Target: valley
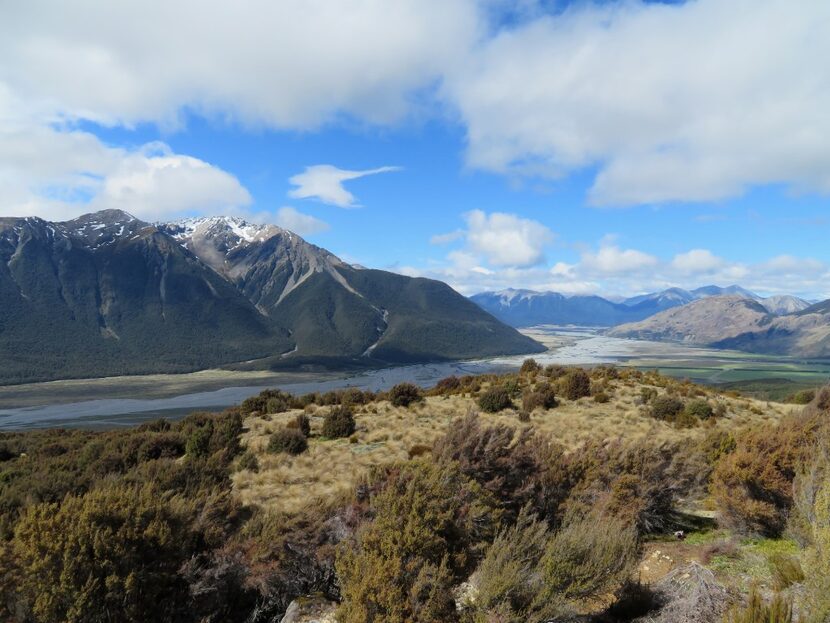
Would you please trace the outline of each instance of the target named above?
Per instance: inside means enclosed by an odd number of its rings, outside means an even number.
[[[351,387],[374,391],[383,391],[400,382],[412,382],[422,387],[430,387],[446,376],[505,372],[518,369],[526,356],[518,355],[460,361],[389,367],[351,372],[287,372],[210,370],[187,374],[130,376],[58,381],[0,387],[0,429],[18,429],[60,426],[107,428],[133,425],[160,417],[179,419],[194,410],[213,410],[226,408],[265,388],[275,387],[297,394]],[[729,384],[732,389],[752,388],[760,381],[764,392],[777,391],[776,397],[781,398],[800,389],[822,385],[830,376],[830,363],[703,348],[674,343],[617,338],[605,335],[592,328],[541,326],[521,330],[529,337],[544,345],[547,350],[534,356],[541,364],[588,365],[611,364],[645,370],[657,370],[664,375],[712,385]]]

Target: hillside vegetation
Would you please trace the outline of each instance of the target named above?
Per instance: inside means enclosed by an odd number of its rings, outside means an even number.
[[[279,622],[288,610],[290,621],[388,622],[697,621],[825,621],[830,609],[830,515],[826,501],[830,500],[830,389],[818,392],[806,406],[761,402],[634,370],[541,367],[529,359],[518,374],[444,379],[428,392],[405,383],[379,395],[354,389],[296,397],[270,389],[221,414],[194,414],[176,424],[158,420],[133,429],[103,432],[54,430],[0,435],[0,619],[15,621],[222,621]]]

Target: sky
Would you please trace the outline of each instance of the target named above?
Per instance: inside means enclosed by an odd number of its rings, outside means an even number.
[[[825,0],[697,0],[689,2],[488,0],[247,0],[235,3],[183,0],[46,2],[0,2],[0,215],[65,220],[98,209],[119,208],[151,222],[222,213],[286,227],[354,264],[444,280],[464,294],[510,287],[623,296],[666,288],[737,283],[765,295],[788,293],[814,300],[830,298],[830,4]]]

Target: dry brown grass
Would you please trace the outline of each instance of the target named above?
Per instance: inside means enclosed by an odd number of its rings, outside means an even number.
[[[372,466],[408,459],[410,449],[419,445],[431,445],[452,420],[476,409],[475,396],[436,396],[406,408],[397,408],[384,401],[363,406],[354,411],[358,429],[352,439],[325,440],[319,437],[327,407],[309,409],[312,429],[308,452],[298,456],[268,454],[265,450],[269,434],[285,425],[301,411],[297,410],[272,416],[247,418],[243,443],[258,456],[260,468],[258,473],[242,470],[234,473],[234,488],[242,501],[291,514],[314,501],[327,499],[351,489]],[[547,411],[537,410],[531,414],[529,425],[573,449],[589,438],[636,440],[644,438],[657,442],[685,439],[694,442],[706,433],[710,425],[704,423],[692,429],[677,429],[673,425],[650,418],[638,400],[643,383],[625,380],[611,380],[607,385],[610,401],[601,405],[589,397],[575,401],[561,400],[558,407]],[[727,415],[714,421],[712,425],[729,429],[740,429],[767,421],[775,421],[792,410],[794,406],[725,396],[705,389],[708,400],[726,403]],[[526,425],[519,422],[517,410],[507,410],[497,414],[480,414],[485,421],[509,421],[517,427]]]

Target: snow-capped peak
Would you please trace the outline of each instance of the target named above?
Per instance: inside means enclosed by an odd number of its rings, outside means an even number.
[[[200,217],[190,218],[175,222],[165,224],[164,227],[170,232],[173,237],[182,242],[187,241],[198,235],[208,234],[214,236],[221,234],[228,234],[236,238],[234,246],[266,240],[278,234],[285,233],[291,239],[290,233],[274,225],[263,225],[250,223],[239,217],[214,216],[212,217]]]

